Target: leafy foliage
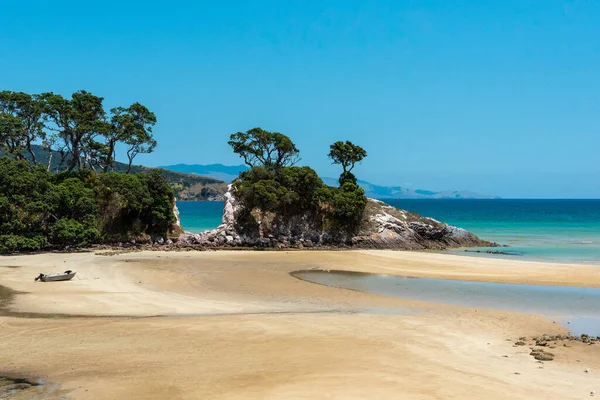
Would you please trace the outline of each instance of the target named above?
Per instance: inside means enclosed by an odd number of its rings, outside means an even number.
[[[34,144],[40,144],[50,153],[47,168],[51,168],[54,149],[60,154],[59,167],[66,163],[66,170],[71,171],[87,168],[106,172],[112,169],[115,163],[115,149],[119,143],[125,146],[129,163],[126,173],[130,172],[134,158],[141,153],[151,153],[157,145],[152,135],[152,129],[156,122],[156,116],[140,103],[135,103],[127,107],[114,107],[107,115],[103,105],[103,98],[84,91],[79,91],[72,94],[71,99],[50,92],[33,95],[21,92],[1,91],[0,96],[0,150],[18,160],[26,158],[24,154],[27,150],[29,160],[34,164],[38,163],[37,157],[32,148]]]
[[[295,165],[299,160],[299,151],[289,137],[278,132],[270,132],[257,127],[245,132],[238,132],[231,135],[228,144],[232,147],[234,152],[240,155],[246,164],[252,167],[257,166],[261,166],[266,169],[278,171],[283,167]]]
[[[178,200],[204,201],[221,197],[227,190],[228,184],[222,181],[208,177],[163,169],[158,169],[169,183],[175,195]],[[66,165],[69,158],[60,165],[61,154],[56,151],[48,151],[39,145],[32,145],[31,148],[39,164],[50,166],[49,171],[56,173],[64,172],[67,168]],[[113,172],[126,173],[129,168],[129,164],[116,161],[112,165]],[[153,168],[137,165],[131,165],[130,172],[131,174],[152,172]],[[26,151],[24,158],[31,161],[31,156]],[[0,148],[0,156],[5,154]]]
[[[18,159],[23,159],[23,151],[27,150],[34,164],[36,164],[36,159],[31,147],[34,142],[38,140],[43,140],[47,137],[44,128],[44,106],[39,96],[20,92],[0,91],[0,146],[4,151],[14,155]]]
[[[104,168],[105,173],[114,164],[115,158],[115,148],[117,143],[121,142],[128,145],[127,155],[128,159],[128,168],[126,173],[130,173],[134,158],[140,153],[151,153],[157,145],[151,134],[152,129],[156,122],[156,116],[144,106],[139,103],[135,103],[127,108],[117,107],[111,109],[112,116],[111,121],[111,128],[106,135],[107,143],[107,149],[106,153],[107,159]]]
[[[359,162],[367,156],[366,150],[359,146],[355,145],[349,141],[344,142],[340,141],[337,141],[330,146],[330,150],[328,157],[334,162],[332,163],[341,165],[343,169],[343,173],[350,172],[354,168],[355,164]]]
[[[306,166],[301,167],[279,163],[274,155],[284,153],[290,149],[294,149],[294,156],[298,157],[296,147],[288,137],[279,133],[273,134],[256,128],[245,133],[233,134],[229,143],[251,168],[241,173],[234,183],[235,192],[243,207],[238,219],[238,224],[245,233],[258,229],[258,224],[252,213],[256,211],[263,214],[270,213],[283,220],[298,216],[306,216],[322,229],[351,233],[357,230],[367,201],[363,191],[356,183],[356,178],[349,171],[345,171],[340,179],[341,188],[327,187],[312,168]],[[278,149],[282,142],[284,149]]]
[[[61,246],[83,246],[108,241],[118,241],[146,237],[167,236],[175,219],[173,211],[173,193],[168,183],[158,170],[149,173],[127,174],[110,173],[98,174],[89,170],[84,170],[53,175],[42,166],[35,166],[25,160],[15,160],[3,156],[0,160],[0,252],[41,250],[46,247]]]

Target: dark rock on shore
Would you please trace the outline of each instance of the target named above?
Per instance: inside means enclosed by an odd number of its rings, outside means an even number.
[[[490,254],[497,255],[504,255],[519,256],[522,255],[517,253],[511,252],[500,251],[494,250],[467,250],[466,248],[465,252],[478,253]],[[501,247],[508,247],[505,245]]]

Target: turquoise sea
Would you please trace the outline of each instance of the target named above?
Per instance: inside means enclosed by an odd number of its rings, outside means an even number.
[[[224,202],[177,202],[177,207],[179,210],[182,227],[187,231],[195,233],[199,233],[206,230],[213,229],[220,225],[224,207]]]
[[[589,263],[600,263],[600,200],[516,200],[510,199],[488,200],[413,200],[387,200],[391,205],[421,214],[471,231],[484,239],[510,246],[501,250],[516,254],[514,256],[502,256],[524,259],[539,259],[549,261]],[[217,227],[220,223],[224,203],[198,202],[178,203],[183,227],[187,230],[197,232]]]

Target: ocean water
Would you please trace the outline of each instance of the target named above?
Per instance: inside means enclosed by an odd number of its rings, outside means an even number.
[[[510,247],[498,249],[515,254],[515,256],[496,256],[499,257],[517,257],[521,259],[538,259],[548,261],[590,263],[600,263],[600,200],[514,200],[510,199],[488,200],[387,200],[391,205],[427,216],[469,230],[484,239],[508,245]],[[223,203],[217,202],[178,202],[183,228],[194,233],[217,227],[220,223],[223,209]],[[467,255],[474,254],[453,250]]]
[[[182,227],[187,231],[194,233],[198,233],[218,227],[221,223],[224,206],[224,202],[177,202],[177,207],[179,210]]]
[[[496,200],[389,200],[391,205],[421,214],[469,230],[481,238],[510,246],[506,248],[495,249],[517,254],[515,257],[548,261],[590,263],[600,263],[600,200],[533,200],[500,199]]]

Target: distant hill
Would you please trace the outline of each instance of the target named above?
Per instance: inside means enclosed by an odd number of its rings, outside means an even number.
[[[358,183],[364,189],[367,196],[376,199],[491,199],[496,197],[468,191],[442,191],[438,192],[421,189],[414,189],[397,186],[383,186],[375,185],[365,181],[359,180]],[[323,181],[330,186],[338,184],[337,179],[329,178],[323,178]]]
[[[201,176],[194,174],[183,173],[167,169],[159,168],[169,182],[175,193],[175,197],[179,200],[188,201],[222,201],[228,185],[226,182],[211,177]],[[33,145],[33,150],[38,162],[46,166],[50,158],[50,153],[38,145]],[[52,161],[50,170],[55,173],[63,171],[66,167],[66,162],[59,168],[60,156],[59,152],[53,152]],[[154,169],[146,166],[134,165],[130,173],[147,172]],[[124,163],[116,162],[114,170],[117,172],[125,172],[128,166]],[[1,149],[0,150],[0,156],[4,155]]]
[[[421,189],[414,189],[397,186],[382,186],[359,180],[358,182],[365,191],[368,197],[379,199],[489,199],[498,197],[486,195],[468,191],[433,191]],[[159,168],[191,174],[196,174],[210,177],[228,182],[232,181],[243,171],[248,169],[247,165],[228,166],[220,164],[201,165],[177,164],[178,165],[163,166]],[[337,179],[324,177],[323,180],[327,185],[334,186],[338,185]]]
[[[190,174],[196,174],[228,182],[232,182],[239,174],[241,172],[249,168],[245,165],[228,166],[221,164],[213,164],[205,165],[195,164],[191,165],[187,164],[175,164],[177,165],[163,166],[158,167],[174,171]]]

